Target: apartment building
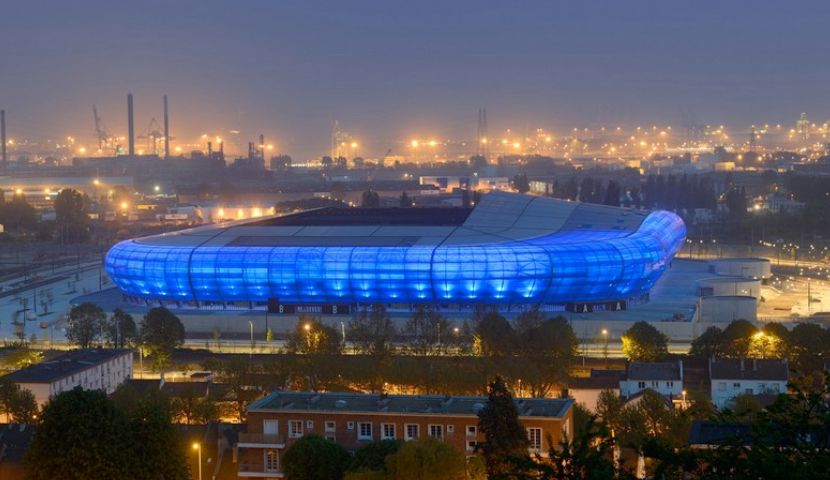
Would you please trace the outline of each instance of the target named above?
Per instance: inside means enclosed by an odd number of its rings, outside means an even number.
[[[709,373],[711,384],[711,401],[719,409],[730,407],[737,396],[744,394],[766,397],[771,401],[780,394],[787,392],[787,384],[789,380],[789,371],[787,359],[752,359],[748,358],[722,359],[711,358],[709,362]]]
[[[388,439],[414,440],[426,436],[438,438],[467,455],[474,455],[477,444],[484,439],[478,429],[478,413],[486,403],[486,397],[425,396],[346,393],[277,392],[248,405],[247,432],[240,434],[238,444],[239,478],[283,478],[280,458],[292,442],[308,434],[318,434],[353,451],[370,442]],[[573,431],[572,399],[534,399],[515,399],[521,421],[527,431],[531,451],[543,455]]]
[[[10,379],[24,389],[31,390],[38,404],[41,408],[50,397],[79,386],[86,390],[100,390],[110,394],[122,383],[133,376],[133,351],[128,349],[86,349],[67,352],[45,361],[8,374],[5,378]]]

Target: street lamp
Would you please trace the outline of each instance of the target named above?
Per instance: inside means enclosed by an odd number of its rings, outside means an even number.
[[[194,442],[192,446],[193,449],[197,451],[198,457],[198,480],[202,480],[202,471],[201,450],[201,445],[198,443]]]
[[[686,399],[687,393],[687,392],[685,389],[681,391],[682,397],[682,404],[684,411],[687,407]]]
[[[251,351],[251,353],[253,353],[255,342],[253,334],[253,323],[250,319],[248,322],[249,323],[250,331]]]

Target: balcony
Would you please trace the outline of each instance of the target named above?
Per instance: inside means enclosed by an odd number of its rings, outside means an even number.
[[[276,448],[280,449],[285,447],[285,440],[283,436],[278,434],[246,433],[240,433],[237,445],[238,447],[247,448]]]
[[[273,470],[265,470],[264,465],[260,464],[252,464],[244,461],[239,464],[238,477],[243,478],[255,477],[258,478],[284,478],[285,476],[284,472]]]

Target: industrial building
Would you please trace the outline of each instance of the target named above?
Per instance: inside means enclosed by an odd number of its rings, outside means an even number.
[[[439,305],[552,305],[575,312],[623,310],[632,302],[642,302],[685,240],[686,227],[679,217],[667,211],[648,212],[494,191],[485,195],[474,208],[325,208],[288,215],[209,226],[120,242],[108,252],[105,262],[106,271],[128,300],[149,304],[159,302],[177,307],[211,307],[228,302],[286,313],[300,312],[305,307],[312,313],[347,313],[355,305],[377,303],[396,305],[428,304]]]

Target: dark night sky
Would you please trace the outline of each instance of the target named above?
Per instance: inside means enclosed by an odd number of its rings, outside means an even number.
[[[131,90],[136,96],[138,130],[144,129],[153,115],[161,120],[161,94],[170,94],[173,134],[183,140],[194,140],[200,133],[223,134],[238,128],[243,142],[262,131],[284,150],[302,159],[325,151],[332,119],[339,119],[344,128],[369,145],[368,155],[383,153],[395,141],[420,136],[471,138],[475,135],[476,108],[487,106],[491,131],[545,127],[561,132],[575,126],[681,124],[687,118],[745,129],[750,123],[777,122],[791,124],[802,110],[822,122],[830,115],[830,1],[751,1],[534,1],[491,2],[467,0],[421,1],[370,0],[289,2],[273,0],[57,1],[9,0],[0,16],[0,105],[8,111],[10,134],[38,139],[74,135],[92,142],[92,103],[97,104],[110,130],[125,133],[124,95]]]

